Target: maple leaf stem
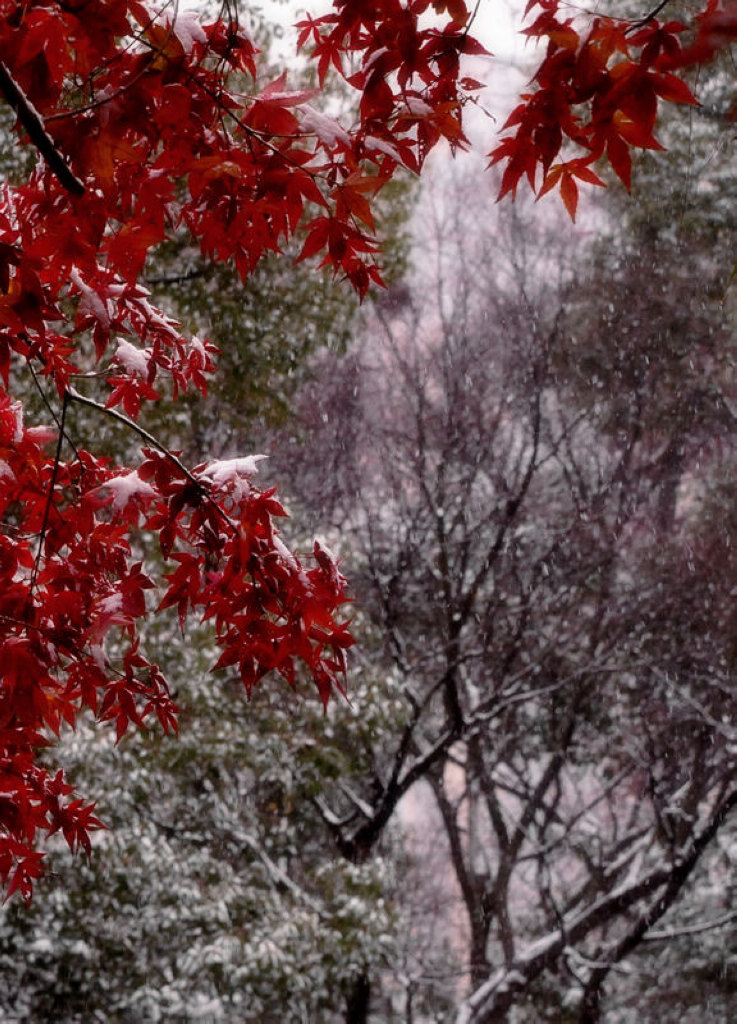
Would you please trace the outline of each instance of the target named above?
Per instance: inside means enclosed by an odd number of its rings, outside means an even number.
[[[31,600],[35,586],[40,565],[46,533],[53,503],[53,497],[60,464],[65,431],[64,426],[68,401],[66,393],[63,398],[56,449],[50,483],[45,505],[35,560],[28,591],[27,607]]]
[[[16,627],[23,633],[27,634],[31,630],[46,641],[55,645],[60,652],[71,660],[78,658],[78,651],[68,644],[59,640],[58,630],[46,627],[38,623],[5,614],[0,614],[0,621]]]
[[[50,415],[53,419],[59,432],[61,438],[62,434],[73,451],[76,457],[79,457],[78,449],[71,436],[64,428],[63,421],[57,414],[41,384],[32,363],[28,362],[28,367],[39,395]],[[45,359],[41,361],[45,364]]]
[[[481,0],[476,0],[476,2],[473,11],[468,19],[466,25],[462,34],[464,38],[468,37],[470,30],[478,15],[481,4]]]
[[[80,196],[85,193],[85,186],[72,172],[45,129],[42,119],[13,78],[5,64],[0,61],[0,91],[15,112],[32,142],[62,186],[73,195]]]
[[[50,631],[39,625],[17,617],[0,613],[0,621],[19,627],[24,631],[31,629],[43,636],[50,636]]]
[[[84,114],[109,105],[116,99],[132,89],[150,70],[147,64],[139,72],[114,91],[100,99],[92,101],[86,104],[52,114],[45,119],[46,124],[80,117]]]
[[[630,31],[644,26],[657,17],[660,13],[668,4],[671,0],[660,0],[653,9],[641,18],[635,21],[632,25]]]
[[[170,276],[145,277],[144,280],[147,286],[173,285],[186,283],[186,282],[204,277],[210,273],[212,268],[209,265],[204,267],[186,272],[186,273]]]

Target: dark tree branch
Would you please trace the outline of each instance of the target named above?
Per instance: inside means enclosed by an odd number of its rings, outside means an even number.
[[[613,966],[619,963],[642,942],[653,925],[663,916],[676,900],[691,874],[704,850],[713,839],[731,811],[737,804],[737,789],[717,808],[708,824],[694,840],[688,855],[674,865],[663,892],[638,918],[633,926],[613,948],[605,953],[606,963],[593,969],[585,990],[578,1024],[598,1024],[601,1016],[602,987]]]
[[[567,922],[567,928],[558,934],[551,933],[547,940],[536,944],[539,950],[531,956],[522,955],[511,966],[510,971],[500,971],[470,997],[458,1020],[466,1024],[490,1024],[502,1020],[520,992],[560,958],[566,946],[580,941],[601,927],[625,914],[633,907],[661,891],[639,916],[635,924],[607,955],[606,964],[595,969],[589,984],[591,988],[589,1003],[593,1014],[600,995],[599,990],[610,970],[639,944],[652,926],[674,902],[706,849],[737,803],[737,790],[732,790],[713,812],[708,823],[694,839],[687,854],[669,868],[654,868],[649,874],[630,886],[608,893]],[[582,1008],[581,1024],[598,1021],[596,1016],[584,1016],[587,1011],[585,1004]]]
[[[85,194],[85,186],[73,173],[45,129],[40,116],[15,81],[4,63],[0,61],[0,91],[14,111],[33,144],[64,188],[73,195],[78,196]]]

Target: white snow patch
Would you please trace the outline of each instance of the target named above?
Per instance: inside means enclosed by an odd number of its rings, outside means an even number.
[[[23,425],[23,409],[21,403],[17,401],[11,402],[8,408],[15,421],[12,440],[13,444],[20,444],[23,439],[24,432]]]
[[[366,136],[365,141],[366,146],[370,147],[384,153],[389,156],[399,164],[404,166],[404,162],[398,150],[391,143],[373,136]]]
[[[206,347],[202,340],[198,337],[194,337],[189,340],[190,356],[193,361],[196,359],[196,365],[200,368],[204,368],[207,364],[209,357]]]
[[[363,67],[365,71],[372,66],[378,59],[388,52],[388,47],[381,47],[371,53],[368,59],[364,61]]]
[[[121,593],[114,593],[102,599],[98,605],[100,611],[104,613],[115,613],[121,611],[123,606],[123,597]]]
[[[292,552],[289,549],[283,542],[279,536],[275,534],[273,540],[274,546],[277,551],[285,563],[296,573],[300,573],[300,566]]]
[[[314,543],[316,550],[323,554],[336,566],[338,560],[335,554],[325,541],[321,535],[314,538]]]
[[[95,664],[101,671],[105,671],[107,669],[109,662],[102,645],[98,643],[94,643],[90,645],[90,654]]]
[[[173,28],[174,33],[186,53],[191,53],[195,42],[205,43],[207,38],[202,26],[194,12],[188,11],[180,11],[177,15]]]
[[[338,142],[349,144],[349,135],[335,119],[314,109],[310,104],[305,104],[302,108],[303,112],[301,127],[305,132],[314,133],[322,143],[329,147],[333,146]]]
[[[410,113],[419,116],[424,116],[433,112],[433,108],[421,98],[411,96],[406,99],[406,106]]]
[[[208,464],[206,468],[199,473],[200,477],[209,481],[217,487],[222,487],[227,483],[240,477],[249,477],[258,472],[258,462],[269,457],[263,454],[256,454],[243,457],[239,457],[223,460],[216,460]]]
[[[104,329],[109,329],[111,321],[110,313],[105,303],[101,298],[82,278],[76,267],[70,272],[70,279],[80,293],[79,311],[93,316]]]
[[[147,377],[151,353],[148,349],[143,350],[123,339],[119,339],[117,348],[114,357],[115,361],[121,365],[128,373],[138,373],[145,378]]]
[[[114,495],[112,506],[113,510],[118,511],[123,510],[129,501],[136,497],[155,497],[157,492],[150,484],[139,476],[138,471],[134,470],[129,473],[110,479],[101,486],[111,491]]]

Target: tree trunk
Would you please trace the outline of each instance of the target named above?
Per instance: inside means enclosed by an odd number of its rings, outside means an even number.
[[[345,1024],[367,1024],[370,1003],[371,987],[369,976],[364,974],[355,979],[346,997],[346,1003]]]

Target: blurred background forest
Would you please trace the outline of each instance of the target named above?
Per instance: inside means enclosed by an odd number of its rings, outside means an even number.
[[[308,548],[315,530],[338,555],[352,584],[356,637],[347,698],[328,705],[271,685],[247,700],[235,675],[209,672],[215,658],[207,627],[152,623],[146,643],[166,661],[182,713],[178,741],[152,732],[115,739],[91,722],[61,740],[62,761],[81,792],[93,784],[108,831],[98,835],[88,864],[59,848],[30,909],[12,900],[0,910],[0,1019],[34,1022],[249,1021],[279,1024],[439,1023],[722,1024],[737,1018],[736,833],[737,775],[737,402],[733,281],[737,220],[732,67],[701,71],[702,108],[672,112],[659,131],[667,150],[639,161],[632,198],[615,185],[591,198],[573,229],[553,202],[495,205],[495,182],[481,161],[439,162],[426,184],[399,186],[382,207],[387,287],[358,309],[346,287],[287,257],[265,263],[245,286],[226,269],[208,267],[184,238],[149,267],[149,286],[193,330],[221,346],[220,370],[208,398],[171,417],[165,401],[144,425],[190,461],[265,452],[260,481],[278,486],[292,513],[284,534]],[[134,441],[76,410],[74,436],[105,430],[111,454]],[[5,150],[2,171],[12,176],[19,154]]]

